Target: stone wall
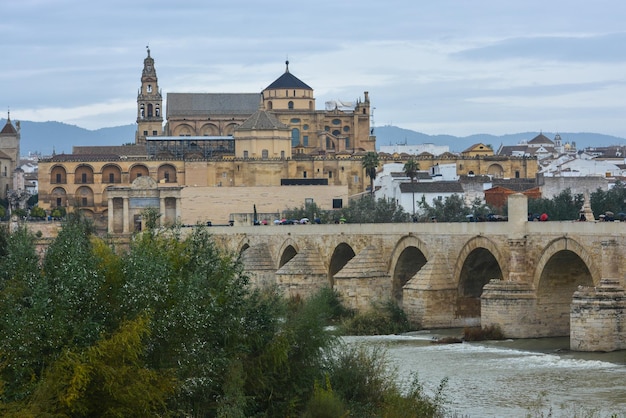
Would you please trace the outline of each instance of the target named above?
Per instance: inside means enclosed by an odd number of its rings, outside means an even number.
[[[213,224],[227,224],[233,213],[247,213],[252,215],[256,204],[257,213],[273,214],[280,213],[286,209],[303,207],[306,199],[311,199],[322,209],[332,209],[332,199],[343,199],[343,205],[347,205],[348,193],[348,186],[283,186],[281,187],[186,187],[181,191],[182,208],[181,219],[182,223],[187,224],[205,223],[210,220]],[[250,216],[248,225],[252,225],[252,216]],[[272,223],[274,219],[268,219],[268,223]]]
[[[570,349],[580,351],[612,351],[626,349],[626,319],[624,315],[626,311],[626,291],[619,285],[619,281],[610,279],[603,279],[598,287],[581,287],[574,295],[571,308],[571,320]]]
[[[589,193],[590,194],[599,188],[605,191],[608,191],[608,180],[603,177],[540,177],[542,194],[542,198],[551,199],[559,194],[568,187],[573,195]]]

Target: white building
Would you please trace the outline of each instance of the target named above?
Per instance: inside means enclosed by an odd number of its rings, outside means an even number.
[[[564,161],[561,159],[554,160],[553,162],[542,169],[543,177],[614,177],[623,175],[623,171],[615,164],[605,161],[601,161],[594,159],[589,159],[571,158]]]
[[[419,171],[413,184],[410,178],[404,174],[404,163],[385,164],[375,180],[375,198],[392,199],[408,213],[419,213],[419,202],[424,198],[427,203],[432,206],[435,200],[443,200],[455,193],[464,199],[464,191],[462,185],[458,180],[455,163],[432,166],[430,172]]]

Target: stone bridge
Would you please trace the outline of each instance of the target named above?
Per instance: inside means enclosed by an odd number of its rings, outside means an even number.
[[[288,295],[300,295],[305,297],[321,287],[328,286],[336,289],[347,306],[359,310],[367,309],[373,302],[394,299],[401,305],[411,320],[425,328],[436,328],[498,325],[509,338],[528,338],[569,335],[572,349],[586,351],[608,351],[626,349],[626,334],[623,317],[626,306],[624,289],[626,240],[626,222],[527,222],[527,197],[517,193],[509,198],[509,222],[302,225],[219,227],[211,229],[216,242],[225,249],[241,254],[245,268],[256,285],[276,284]]]

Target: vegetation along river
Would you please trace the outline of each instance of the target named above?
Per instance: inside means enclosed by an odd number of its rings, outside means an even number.
[[[446,407],[451,416],[476,418],[497,417],[617,417],[626,417],[626,351],[607,353],[585,353],[569,351],[569,338],[551,338],[460,343],[456,344],[432,344],[433,338],[462,334],[462,330],[442,330],[438,331],[422,331],[399,335],[364,337],[343,337],[348,344],[364,344],[368,347],[384,346],[390,366],[397,368],[399,378],[407,382],[415,372],[427,393],[433,394],[444,378],[448,379],[444,392]]]

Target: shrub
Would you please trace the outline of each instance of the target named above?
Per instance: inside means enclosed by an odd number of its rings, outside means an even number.
[[[397,370],[389,365],[385,350],[380,347],[368,348],[361,346],[341,346],[328,361],[328,387],[332,386],[333,394],[342,399],[348,407],[351,417],[365,418],[384,417],[402,418],[443,417],[443,392],[447,380],[443,381],[434,397],[430,398],[425,393],[416,376],[407,385],[399,383]]]
[[[505,338],[499,326],[495,325],[491,325],[486,327],[468,327],[464,328],[464,339],[467,341],[497,340],[501,340]]]
[[[381,304],[375,304],[367,311],[355,315],[342,323],[342,330],[345,334],[352,335],[382,335],[403,333],[411,330],[411,326],[405,313],[392,299]]]
[[[326,387],[322,387],[316,382],[314,389],[313,395],[308,402],[305,410],[302,416],[304,418],[337,418],[348,417],[349,413],[344,402],[332,389],[329,377],[326,375]]]

